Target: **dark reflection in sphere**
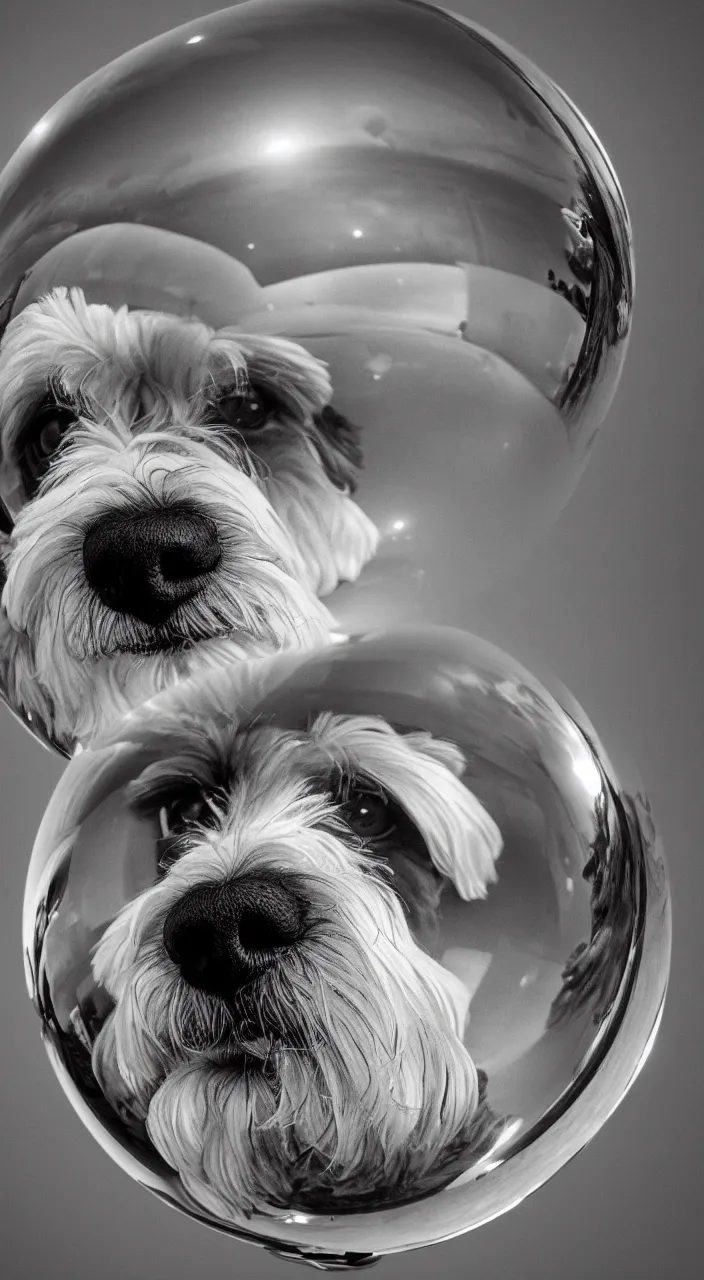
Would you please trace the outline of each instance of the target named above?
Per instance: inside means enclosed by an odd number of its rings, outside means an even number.
[[[618,180],[594,133],[558,88],[517,53],[452,13],[414,0],[254,0],[170,32],[123,56],[74,89],[37,124],[0,179],[0,293],[6,321],[52,286],[79,286],[95,301],[197,314],[208,323],[289,336],[329,363],[337,408],[362,427],[365,469],[357,496],[381,534],[380,552],[340,607],[354,632],[416,618],[464,624],[456,609],[456,574],[461,571],[464,597],[513,560],[556,516],[574,489],[613,396],[626,352],[633,293],[630,226]],[[137,226],[163,240],[136,245],[126,232]]]
[[[567,696],[558,700],[508,656],[462,632],[416,628],[343,643],[311,656],[282,655],[177,686],[133,712],[110,738],[72,760],[48,807],[33,853],[26,889],[24,934],[28,980],[54,1070],[81,1118],[108,1153],[140,1183],[188,1214],[240,1238],[319,1265],[361,1265],[385,1253],[437,1242],[491,1220],[543,1184],[594,1136],[639,1073],[659,1026],[669,967],[670,913],[665,869],[647,801],[623,787],[584,715]],[[133,940],[104,986],[94,975],[95,949],[116,913],[141,897],[142,943],[152,946],[136,1006],[152,1034],[161,1008],[190,1041],[186,1057],[216,1055],[190,1005],[181,1022],[182,988],[170,986],[185,962],[153,907],[161,893],[178,884],[171,908],[182,911],[185,892],[236,884],[270,855],[282,818],[293,812],[287,787],[321,722],[330,757],[322,773],[306,774],[310,794],[331,793],[344,774],[346,814],[362,773],[367,807],[398,800],[391,838],[366,825],[368,850],[391,868],[414,944],[438,963],[451,989],[470,1002],[462,1049],[481,1073],[476,1133],[431,1189],[414,1197],[405,1171],[397,1187],[372,1179],[354,1209],[337,1210],[335,1187],[316,1197],[314,1177],[267,1211],[229,1212],[222,1194],[222,1164],[205,1154],[188,1186],[174,1171],[181,1154],[163,1159],[164,1133],[136,1104],[144,1068],[137,1025],[125,1020],[126,994],[138,990],[134,967],[146,954]],[[299,1027],[306,976],[323,972],[315,949],[287,1001],[270,1004],[273,968],[255,977],[260,1025],[271,1065],[277,1018],[301,1054],[325,1054]],[[343,739],[355,717],[381,717],[410,750],[426,753],[416,773],[410,754],[391,785],[382,746],[372,765],[358,744],[341,762],[330,734],[331,714]],[[320,985],[319,1016],[332,1046],[347,1036],[361,1013],[351,997],[335,1023],[336,1002],[363,958],[354,946]],[[471,900],[461,881],[481,822],[495,824],[504,843],[485,899]],[[316,903],[327,868],[323,858],[310,871],[299,813],[278,851],[282,876],[293,867],[302,901]],[[230,1020],[217,1050],[221,1082],[239,1069],[233,1046],[255,1032]],[[371,1022],[385,954],[382,928],[373,940],[365,1006]],[[343,910],[353,890],[343,861],[334,899]],[[485,817],[464,827],[460,797],[470,795]],[[275,786],[251,844],[252,823],[273,771]],[[418,1106],[422,1115],[435,1093],[428,1064]],[[463,835],[440,876],[455,818]],[[461,761],[455,782],[444,771],[448,756],[447,742]],[[296,1172],[292,1165],[268,1170],[277,1188]],[[181,1136],[202,1123],[181,1105]],[[260,1041],[248,1040],[255,1076],[262,1068]],[[370,1052],[370,1067],[383,1078],[384,1057]],[[202,859],[225,859],[209,879]],[[162,1056],[159,1069],[170,1083],[173,1064]],[[288,744],[274,759],[275,735]],[[112,1050],[123,1047],[119,1071]]]

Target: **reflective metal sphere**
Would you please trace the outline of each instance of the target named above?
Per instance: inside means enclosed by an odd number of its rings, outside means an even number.
[[[630,225],[617,178],[593,131],[557,87],[517,53],[458,16],[417,0],[252,0],[167,33],[120,58],[77,87],[41,119],[0,177],[0,324],[52,286],[80,285],[91,300],[199,315],[209,323],[290,336],[330,364],[337,408],[363,427],[365,469],[358,497],[383,536],[378,556],[340,604],[345,624],[356,631],[415,619],[464,624],[456,601],[459,574],[463,600],[534,541],[570,498],[614,393],[626,353],[633,293]]]
[[[26,889],[24,937],[28,981],[52,1064],[76,1111],[103,1147],[131,1176],[177,1208],[239,1238],[321,1267],[362,1265],[385,1253],[438,1242],[487,1222],[541,1186],[593,1137],[631,1085],[651,1048],[661,1015],[669,968],[670,906],[662,852],[645,799],[623,786],[584,715],[567,695],[554,696],[508,656],[460,631],[413,629],[355,640],[309,656],[282,656],[253,665],[238,664],[209,679],[182,684],[134,712],[110,739],[72,760],[48,807],[33,852]],[[259,796],[233,735],[288,730],[293,744],[275,774],[282,789],[319,712],[344,717],[380,716],[402,736],[420,731],[459,749],[465,761],[460,780],[498,826],[504,844],[485,900],[467,901],[448,872],[434,910],[423,911],[423,878],[408,881],[396,841],[395,876],[415,939],[465,993],[470,1007],[463,1046],[485,1076],[485,1097],[492,1119],[488,1138],[430,1195],[397,1204],[388,1189],[357,1212],[324,1211],[307,1203],[304,1189],[278,1208],[245,1216],[207,1208],[217,1160],[203,1159],[203,1183],[186,1186],[150,1140],[150,1129],[128,1103],[123,1073],[140,1080],[138,1055],[122,1064],[123,1084],[118,1092],[100,1054],[102,1090],[90,1063],[95,1044],[125,993],[109,994],[91,969],[94,950],[117,911],[185,870],[186,862],[165,851],[165,820],[145,803],[156,787],[160,802],[193,814],[217,760],[231,762],[219,780],[225,808],[249,777],[251,790],[228,839],[241,839]],[[136,1001],[147,1024],[166,995],[158,981]],[[173,978],[156,933],[151,935],[149,965],[167,964],[165,983]],[[409,860],[428,866],[429,848],[406,836]],[[181,963],[172,921],[163,938],[174,964]],[[321,1019],[337,996],[321,975]],[[219,1041],[221,1079],[237,1069]],[[305,900],[307,865],[301,852],[299,892]],[[350,975],[341,961],[334,979],[343,989]],[[274,837],[271,827],[260,828],[258,850]],[[180,1004],[168,997],[169,1017],[176,1026]],[[421,1108],[433,1097],[433,1082],[425,1080]],[[212,849],[224,849],[221,836],[212,833]],[[346,1027],[360,1014],[350,1002]],[[296,1051],[316,1053],[303,1037]],[[296,1018],[293,998],[282,1017]],[[398,795],[411,777],[400,774]],[[190,1112],[180,1109],[185,1134]],[[264,1008],[267,985],[257,987]],[[231,1037],[246,1033],[231,1023]]]

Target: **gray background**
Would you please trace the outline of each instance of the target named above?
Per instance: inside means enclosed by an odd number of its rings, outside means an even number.
[[[612,155],[634,220],[638,269],[636,316],[631,348],[617,400],[580,488],[558,524],[519,572],[474,603],[470,628],[511,652],[538,675],[552,670],[581,701],[615,760],[636,758],[668,847],[674,889],[675,945],[671,992],[659,1042],[634,1090],[589,1149],[535,1196],[483,1229],[443,1246],[381,1262],[373,1274],[381,1278],[473,1273],[485,1280],[647,1280],[666,1271],[678,1280],[698,1275],[702,1245],[701,1073],[700,904],[704,899],[700,807],[703,795],[701,558],[704,539],[701,316],[702,276],[701,52],[704,45],[704,8],[692,0],[455,0],[448,5],[513,43],[554,78],[583,110]],[[21,964],[20,912],[25,866],[39,818],[62,766],[0,711],[0,815],[2,838],[0,926],[2,1253],[7,1276],[166,1280],[237,1273],[283,1277],[285,1264],[198,1227],[146,1194],[111,1163],[76,1120],[44,1057],[34,1014],[25,996]],[[11,8],[8,0],[0,50],[0,163],[4,163],[33,123],[67,88],[132,45],[212,9],[207,0],[22,0]]]

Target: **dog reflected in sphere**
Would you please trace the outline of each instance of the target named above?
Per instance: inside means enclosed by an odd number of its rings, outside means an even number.
[[[81,289],[57,288],[23,310],[9,325],[0,348],[0,489],[15,526],[0,537],[3,589],[0,623],[0,679],[10,703],[65,750],[86,742],[125,711],[182,676],[238,658],[318,644],[335,626],[322,600],[343,581],[354,581],[377,548],[377,531],[353,499],[362,463],[360,432],[331,406],[332,390],[326,367],[293,341],[209,327],[177,316],[88,303]]]
[[[160,701],[166,752],[128,785],[129,804],[154,825],[156,883],[123,908],[96,945],[93,976],[115,1003],[93,1046],[93,1069],[107,1100],[128,1123],[142,1123],[157,1151],[177,1173],[192,1201],[223,1222],[295,1207],[314,1212],[344,1212],[409,1201],[445,1186],[491,1148],[501,1127],[486,1100],[486,1081],[464,1044],[470,995],[465,984],[426,950],[445,884],[466,900],[484,898],[493,882],[503,839],[492,818],[461,780],[466,761],[455,745],[420,731],[398,730],[381,717],[315,713],[300,731],[261,721],[224,723],[217,680],[176,687]],[[182,700],[171,725],[164,706]],[[247,704],[228,692],[228,708]]]

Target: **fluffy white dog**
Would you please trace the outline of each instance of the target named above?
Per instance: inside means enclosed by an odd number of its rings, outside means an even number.
[[[167,314],[88,304],[81,290],[58,288],[23,310],[9,325],[0,348],[0,491],[9,520],[0,541],[0,562],[5,580],[0,621],[0,683],[10,704],[57,744],[70,751],[76,742],[85,743],[120,714],[181,676],[231,659],[316,643],[329,635],[333,619],[320,601],[343,580],[354,580],[376,549],[378,533],[352,498],[361,465],[360,433],[330,406],[331,386],[325,367],[294,342],[220,329]]]
[[[492,818],[460,779],[466,765],[457,746],[420,731],[399,731],[380,717],[319,713],[298,731],[255,719],[247,726],[223,718],[222,682],[204,681],[195,701],[177,686],[148,711],[149,734],[161,734],[165,753],[129,785],[130,803],[154,823],[158,869],[154,885],[126,906],[108,927],[94,953],[93,974],[115,1003],[93,1046],[93,1071],[114,1110],[145,1129],[196,1205],[223,1221],[294,1207],[318,1212],[347,1211],[412,1200],[449,1182],[494,1144],[500,1123],[487,1107],[485,1084],[463,1042],[470,996],[465,985],[430,954],[442,890],[450,881],[465,900],[485,897],[503,841]],[[226,697],[228,711],[247,703],[230,683]],[[162,708],[182,702],[171,723]]]

